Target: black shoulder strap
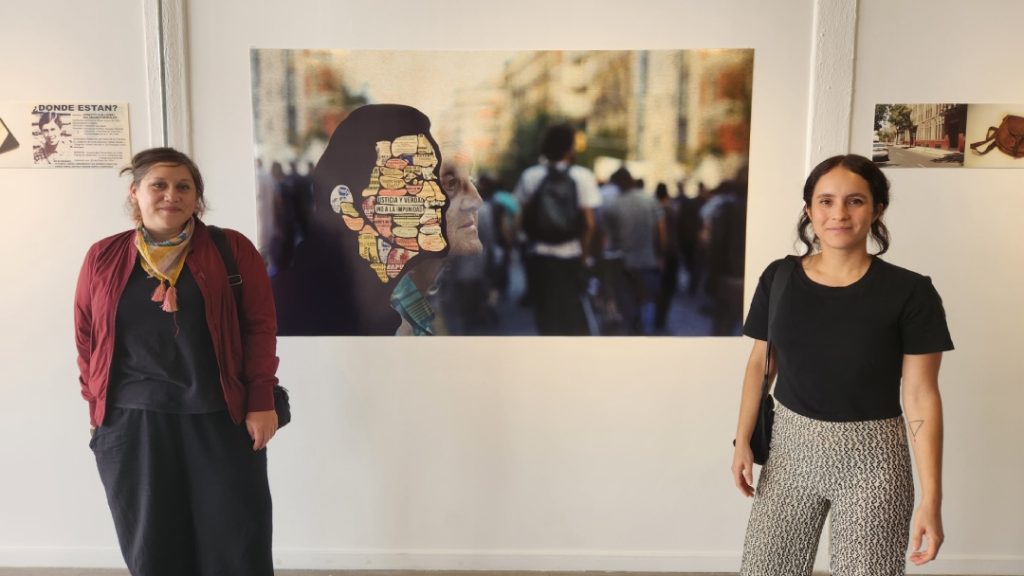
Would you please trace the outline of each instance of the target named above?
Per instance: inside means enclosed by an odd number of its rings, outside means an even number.
[[[242,291],[242,278],[238,271],[238,267],[223,230],[216,226],[208,225],[207,228],[221,256],[227,271],[227,280],[233,291],[237,310],[241,313]]]
[[[790,278],[797,263],[796,259],[790,257],[786,257],[776,270],[773,280],[769,297],[768,326],[767,348],[766,355],[764,377],[764,386],[767,386],[770,373],[770,363],[772,348],[772,344],[773,322],[777,314],[778,306],[782,295],[788,285]],[[762,397],[767,391],[766,389],[762,391]]]

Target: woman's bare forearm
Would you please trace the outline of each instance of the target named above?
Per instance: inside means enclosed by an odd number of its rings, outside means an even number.
[[[938,385],[938,375],[941,362],[941,353],[921,355],[908,355],[904,357],[903,383],[902,391],[905,417],[907,421],[909,440],[914,453],[922,494],[922,503],[937,504],[942,501],[942,472],[943,426],[942,403]]]
[[[910,442],[913,449],[922,491],[922,502],[937,504],[942,501],[942,463],[943,441],[943,422],[941,397],[936,387],[933,391],[925,391],[906,395],[904,409],[907,422]]]
[[[756,422],[762,386],[766,345],[765,341],[756,341],[747,363],[744,378],[736,436],[736,441],[738,445],[742,442],[749,443]]]

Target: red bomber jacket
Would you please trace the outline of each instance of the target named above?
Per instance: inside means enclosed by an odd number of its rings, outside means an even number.
[[[204,298],[206,318],[219,368],[220,383],[231,418],[237,424],[243,421],[247,411],[274,410],[273,387],[277,382],[276,372],[279,361],[276,355],[276,314],[270,282],[262,258],[251,242],[237,231],[225,229],[225,235],[234,255],[242,279],[242,306],[245,310],[244,325],[240,325],[232,291],[227,281],[225,265],[205,225],[197,218],[190,252],[186,262]],[[115,341],[116,311],[120,298],[136,262],[135,231],[131,230],[98,241],[88,251],[78,279],[75,300],[75,333],[82,396],[88,401],[92,426],[101,426],[105,414],[107,390]]]

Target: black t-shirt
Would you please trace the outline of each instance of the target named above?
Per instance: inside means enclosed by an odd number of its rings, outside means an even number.
[[[204,298],[187,265],[183,269],[176,284],[180,309],[174,313],[162,311],[160,303],[150,300],[158,280],[148,277],[140,263],[136,265],[119,300],[116,316],[115,348],[111,368],[108,402],[115,406],[181,414],[218,412],[227,408],[220,385],[218,366],[206,318]]]
[[[900,390],[903,355],[908,354],[925,354],[953,349],[941,300],[929,278],[874,257],[867,271],[861,279],[846,287],[829,287],[811,281],[797,260],[788,285],[779,303],[772,339],[778,361],[778,377],[774,396],[784,406],[804,416],[825,421],[857,421],[889,418],[901,415]],[[776,260],[761,275],[743,330],[744,335],[767,341],[769,296],[775,272],[783,260]]]

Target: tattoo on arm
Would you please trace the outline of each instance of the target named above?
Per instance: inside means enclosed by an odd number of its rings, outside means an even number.
[[[922,419],[918,420],[914,420],[909,422],[909,426],[912,437],[915,442],[919,432],[923,425],[925,421]]]

